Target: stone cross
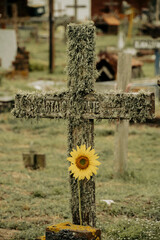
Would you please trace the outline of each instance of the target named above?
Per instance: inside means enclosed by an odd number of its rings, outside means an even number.
[[[74,15],[75,18],[76,23],[77,21],[77,12],[78,8],[84,8],[87,6],[83,5],[79,5],[77,4],[77,0],[73,0],[75,1],[75,4],[73,5],[68,5],[65,7],[70,8],[74,8],[75,12],[75,17]]]
[[[68,119],[68,153],[78,145],[84,144],[88,147],[94,147],[94,119],[132,119],[135,121],[142,121],[148,118],[152,118],[154,111],[154,94],[148,93],[136,93],[132,94],[128,93],[96,93],[94,90],[94,84],[97,74],[95,67],[95,29],[92,22],[85,24],[71,24],[67,26],[68,46],[68,90],[66,91],[54,93],[20,93],[16,95],[15,102],[15,107],[13,111],[13,115],[18,118],[57,118]],[[85,226],[87,224],[95,227],[96,220],[95,189],[95,181],[93,176],[89,181],[85,179],[80,182],[81,193],[82,221]],[[79,215],[79,201],[77,187],[77,180],[72,176],[70,176],[71,194],[71,207],[73,223],[76,224],[80,224]]]

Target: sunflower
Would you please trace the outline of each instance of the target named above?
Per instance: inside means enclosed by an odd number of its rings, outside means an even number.
[[[74,177],[79,179],[80,180],[81,180],[87,177],[88,181],[93,174],[97,174],[97,166],[100,165],[100,162],[96,160],[99,158],[97,154],[95,154],[95,150],[93,148],[91,151],[91,147],[87,148],[86,147],[85,145],[81,145],[79,148],[77,145],[77,150],[73,149],[70,154],[72,156],[67,158],[67,160],[71,162],[71,167],[70,165],[69,170]]]

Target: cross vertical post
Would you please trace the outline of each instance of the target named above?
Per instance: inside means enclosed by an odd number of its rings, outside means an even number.
[[[75,117],[69,119],[68,134],[68,150],[69,152],[78,145],[84,144],[88,147],[94,148],[94,119],[83,119],[78,117],[81,113],[80,102],[83,96],[93,91],[94,86],[95,74],[95,55],[94,51],[95,47],[95,42],[94,29],[92,24],[81,27],[77,25],[70,25],[67,32],[68,36],[68,73],[69,91],[71,95],[72,101],[74,102],[74,106],[73,112],[76,108],[77,116],[77,120]],[[82,221],[84,225],[88,225],[95,226],[95,220],[96,216],[95,211],[95,185],[94,176],[88,181],[87,179],[80,181],[82,210]],[[77,188],[77,181],[71,175],[70,180],[72,196],[71,201],[71,206],[73,221],[74,224],[80,224],[79,219],[79,205]]]
[[[116,176],[121,176],[125,173],[126,169],[127,159],[128,136],[128,133],[129,121],[125,119],[117,122],[116,126],[115,143],[115,161],[114,165],[115,173]],[[118,60],[117,79],[117,90],[120,90],[124,92],[126,91],[127,86],[131,79],[131,56],[130,54],[126,54],[122,52],[120,52],[118,56]]]

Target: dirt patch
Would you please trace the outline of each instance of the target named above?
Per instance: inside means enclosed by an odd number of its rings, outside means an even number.
[[[0,240],[9,240],[13,239],[15,234],[20,231],[17,230],[5,229],[0,228]]]

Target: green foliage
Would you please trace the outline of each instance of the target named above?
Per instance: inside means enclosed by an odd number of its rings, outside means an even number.
[[[115,226],[110,225],[105,229],[107,234],[107,239],[114,240],[158,240],[160,231],[159,228],[159,222],[155,222],[141,219],[136,218],[138,219],[130,219],[118,220]]]
[[[36,61],[38,60],[34,61],[32,60],[31,62],[30,60],[29,69],[31,71],[43,71],[47,69],[48,67],[48,66],[47,62],[41,61]]]

